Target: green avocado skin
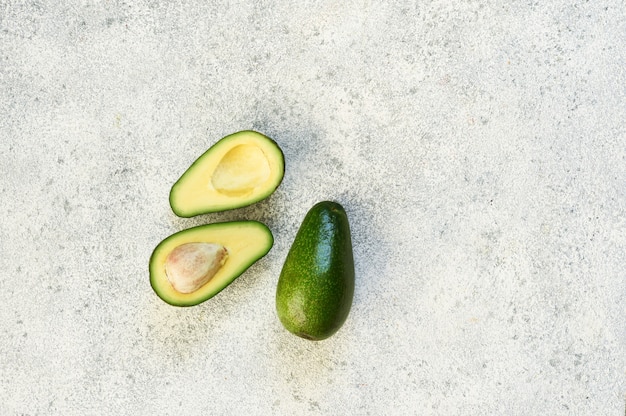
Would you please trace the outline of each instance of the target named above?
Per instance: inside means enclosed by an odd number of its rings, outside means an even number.
[[[294,334],[306,339],[315,340],[323,340],[334,334],[344,323],[349,313],[353,299],[355,278],[351,236],[347,214],[340,204],[330,201],[322,201],[313,206],[306,215],[287,256],[278,282],[276,296],[276,306],[278,317],[285,328]]]

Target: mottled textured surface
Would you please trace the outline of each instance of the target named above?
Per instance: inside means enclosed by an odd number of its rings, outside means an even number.
[[[162,1],[0,0],[0,415],[209,414],[623,415],[626,390],[626,15],[622,0],[491,1],[353,2]],[[293,336],[281,327],[274,310],[274,293],[283,260],[303,216],[314,203],[328,198],[342,202],[351,220],[357,281],[352,312],[342,329],[330,339],[316,344]],[[200,306],[186,309],[167,306],[150,290],[147,261],[156,244],[171,233],[194,225],[232,219],[265,221],[275,234],[273,250],[222,293]],[[256,129],[275,139],[285,153],[287,168],[283,183],[272,197],[252,207],[190,219],[176,218],[168,204],[169,188],[191,162],[220,137],[242,129]]]

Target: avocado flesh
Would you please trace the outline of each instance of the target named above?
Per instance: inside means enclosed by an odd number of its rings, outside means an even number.
[[[273,244],[273,235],[267,226],[257,221],[234,221],[202,225],[178,232],[168,237],[158,244],[151,257],[149,265],[151,286],[157,295],[165,302],[177,306],[192,306],[203,302],[214,296],[230,284],[254,263],[268,253]],[[228,258],[224,263],[206,283],[196,290],[190,293],[182,293],[176,290],[167,278],[166,263],[169,254],[178,247],[188,243],[207,243],[218,244],[224,247],[228,253]]]
[[[194,162],[173,186],[170,192],[170,204],[175,214],[181,217],[191,217],[202,214],[233,209],[250,205],[267,197],[280,185],[284,175],[284,156],[280,148],[272,139],[258,132],[247,130],[226,136],[212,146]]]
[[[278,317],[285,328],[294,334],[306,339],[315,340],[322,340],[331,336],[343,325],[350,311],[354,290],[354,266],[350,231],[347,214],[340,204],[329,201],[323,201],[312,207],[305,217],[299,229],[285,261],[277,286],[276,297],[276,306]]]

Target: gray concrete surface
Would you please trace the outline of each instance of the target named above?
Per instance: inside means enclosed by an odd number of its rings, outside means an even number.
[[[332,2],[182,1],[0,1],[0,415],[307,415],[625,415],[626,373],[626,15],[623,0],[513,1]],[[274,293],[282,263],[304,213],[316,202],[327,198],[343,203],[351,219],[358,280],[352,312],[344,327],[332,339],[314,344],[291,335],[281,327],[274,310]],[[196,224],[246,218],[267,222],[276,237],[273,250],[221,294],[198,307],[184,309],[167,306],[150,290],[147,265],[154,246],[169,234]],[[175,218],[167,204],[170,186],[197,156],[222,136],[249,127],[273,137],[284,150],[288,167],[283,184],[268,200],[248,208],[190,219]]]

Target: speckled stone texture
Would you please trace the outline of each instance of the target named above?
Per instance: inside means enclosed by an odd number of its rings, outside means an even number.
[[[0,415],[590,415],[625,415],[626,383],[626,9],[622,0],[369,2],[209,1],[0,0]],[[305,214],[314,202],[333,198],[345,207],[352,225],[356,274],[355,300],[345,326],[330,339],[316,343],[295,337],[282,328],[274,309],[276,284],[286,253]],[[234,219],[265,221],[275,235],[273,250],[215,298],[194,308],[175,308],[164,303],[150,290],[147,259],[160,240],[189,226]],[[221,137],[242,129],[255,129],[275,139],[285,153],[287,168],[283,184],[269,199],[250,207],[188,219],[176,218],[168,204],[169,188],[194,159]]]

